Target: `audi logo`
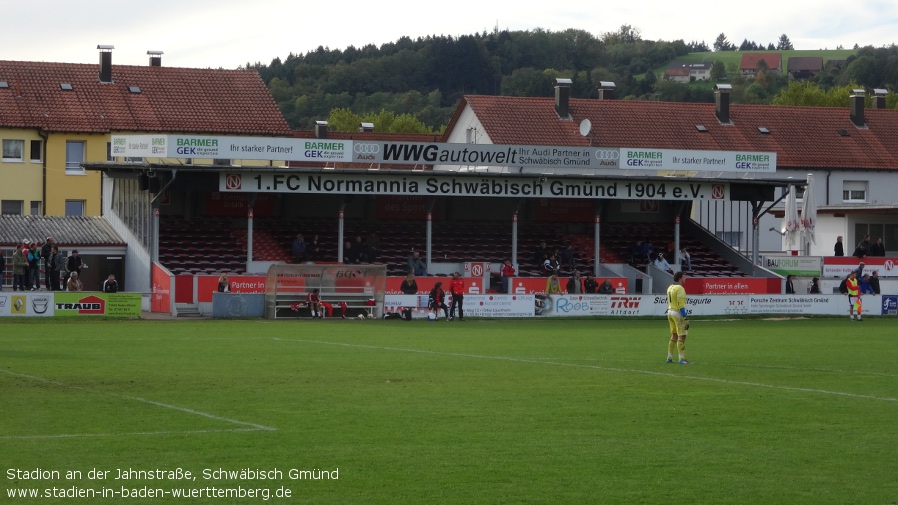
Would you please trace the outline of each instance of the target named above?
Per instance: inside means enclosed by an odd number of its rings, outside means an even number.
[[[613,149],[599,149],[594,152],[594,156],[598,159],[603,160],[617,160],[620,158],[620,154],[619,150]]]
[[[368,144],[356,143],[353,147],[354,152],[360,154],[375,154],[380,152],[380,146],[377,144]]]

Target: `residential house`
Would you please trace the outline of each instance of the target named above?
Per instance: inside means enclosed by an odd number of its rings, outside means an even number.
[[[843,235],[847,244],[853,244],[866,232],[883,237],[890,251],[898,249],[898,151],[889,146],[898,145],[898,111],[885,109],[885,90],[877,90],[872,109],[865,110],[863,93],[852,96],[850,105],[842,108],[800,107],[729,104],[729,90],[718,90],[716,104],[582,99],[571,98],[558,86],[555,99],[545,97],[464,96],[443,135],[445,143],[465,142],[466,130],[477,130],[479,143],[519,145],[592,146],[686,150],[772,152],[777,154],[776,174],[744,174],[744,179],[800,183],[813,173],[818,206],[817,243],[811,247],[811,254],[828,255],[837,236]],[[780,225],[779,219],[752,206],[752,202],[702,200],[691,204],[691,218],[744,253],[753,249],[753,217],[759,216],[760,250],[781,250],[781,234],[765,232]],[[640,176],[624,167],[592,173],[604,177]],[[721,176],[717,173],[697,174],[697,182]],[[519,172],[516,167],[495,169],[483,166],[480,171],[501,170]]]
[[[669,67],[668,74],[673,75],[669,72],[675,69],[684,69],[688,71],[689,80],[697,80],[695,81],[708,80],[711,78],[711,71],[713,64],[710,62],[693,62],[673,61]]]
[[[667,70],[664,75],[666,80],[670,80],[675,82],[684,83],[689,83],[691,80],[690,76],[690,72],[688,68],[680,67],[672,67]]]
[[[760,61],[764,61],[769,71],[778,74],[782,74],[782,55],[778,52],[767,52],[763,53],[743,53],[740,65],[740,75],[744,77],[752,78],[758,73]]]
[[[0,202],[3,214],[64,215],[96,216],[101,214],[101,192],[100,173],[83,170],[82,163],[109,160],[111,134],[176,133],[273,136],[290,134],[290,129],[257,71],[171,68],[161,66],[161,51],[150,51],[148,66],[112,65],[112,46],[99,46],[99,65],[21,61],[0,61],[0,139],[2,146],[0,165]]]
[[[823,69],[823,61],[822,57],[792,57],[788,59],[787,70],[788,76],[792,79],[801,80],[813,78],[819,72]]]

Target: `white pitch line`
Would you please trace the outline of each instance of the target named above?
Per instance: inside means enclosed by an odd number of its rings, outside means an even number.
[[[446,352],[418,349],[402,348],[312,340],[292,339],[282,339],[275,337],[274,340],[339,346],[414,353],[459,357],[496,360],[514,362],[551,365],[575,368],[581,368],[658,376],[754,387],[778,390],[847,397],[852,398],[898,403],[898,398],[869,395],[827,390],[777,385],[745,381],[741,381],[654,371],[562,362],[534,359]]]
[[[0,370],[7,375],[31,380],[38,381],[63,387],[116,398],[134,401],[178,411],[211,419],[253,428],[257,430],[274,431],[277,429],[259,424],[251,423],[223,417],[208,413],[196,410],[137,397],[108,392],[101,391],[83,387],[70,385],[41,377],[13,372],[9,370]]]
[[[215,433],[238,432],[244,432],[265,431],[255,428],[235,428],[231,429],[190,430],[180,431],[156,431],[134,432],[110,433],[59,434],[51,435],[0,435],[0,440],[29,439],[55,439],[78,438],[91,438],[129,436],[168,435],[198,434]]]

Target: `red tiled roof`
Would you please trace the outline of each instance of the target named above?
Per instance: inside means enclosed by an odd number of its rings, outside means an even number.
[[[173,132],[267,135],[288,135],[291,131],[264,83],[256,71],[112,65],[113,83],[100,83],[99,78],[99,65],[12,61],[0,61],[0,81],[7,81],[9,88],[0,88],[0,127],[19,128],[38,128],[50,132],[72,132],[103,133],[119,131]],[[60,83],[70,83],[73,89],[69,91],[60,90]],[[139,86],[141,93],[130,93],[129,86]]]
[[[449,132],[466,106],[470,106],[494,144],[587,146],[590,142],[578,132],[582,119],[591,119],[593,146],[732,151],[776,152],[778,166],[782,168],[898,169],[898,110],[886,109],[864,110],[866,128],[858,128],[851,122],[848,106],[835,108],[730,104],[730,125],[723,125],[717,120],[715,104],[583,99],[571,99],[569,103],[572,120],[559,119],[551,98],[483,96],[464,96],[449,124]],[[695,125],[704,125],[708,131],[699,132]],[[770,131],[762,135],[759,126]],[[846,132],[847,136],[840,135],[839,130]]]
[[[823,57],[791,57],[788,61],[787,66],[789,72],[810,71],[820,71],[823,67]]]
[[[775,52],[771,52],[769,53],[746,53],[742,55],[740,66],[740,70],[756,70],[760,61],[764,60],[768,68],[773,69],[781,69],[781,53]]]

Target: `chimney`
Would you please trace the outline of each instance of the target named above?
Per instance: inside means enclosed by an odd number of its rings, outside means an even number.
[[[610,100],[614,99],[614,93],[616,86],[614,82],[606,81],[600,81],[598,89],[598,100]]]
[[[328,121],[316,121],[315,132],[315,136],[320,139],[327,138],[327,133]]]
[[[366,122],[362,122],[361,124],[360,122],[359,132],[373,132],[374,128],[374,123]]]
[[[730,103],[730,94],[733,87],[729,84],[716,84],[715,98],[716,108],[716,116],[719,122],[723,124],[731,124],[729,107]]]
[[[149,56],[149,67],[161,67],[161,64],[163,51],[159,50],[150,50],[146,52]]]
[[[877,88],[873,90],[874,97],[873,95],[872,100],[872,109],[886,109],[886,96],[888,91],[885,89]]]
[[[849,101],[850,118],[852,123],[857,127],[861,128],[865,127],[864,108],[864,101],[865,89],[854,89],[853,94],[849,96],[850,103]]]
[[[555,95],[555,109],[560,118],[565,119],[571,119],[569,108],[570,88],[572,83],[572,79],[562,78],[556,78]]]
[[[114,47],[113,45],[99,45],[96,47],[100,50],[99,71],[99,81],[102,83],[112,83],[112,56],[111,52]]]

